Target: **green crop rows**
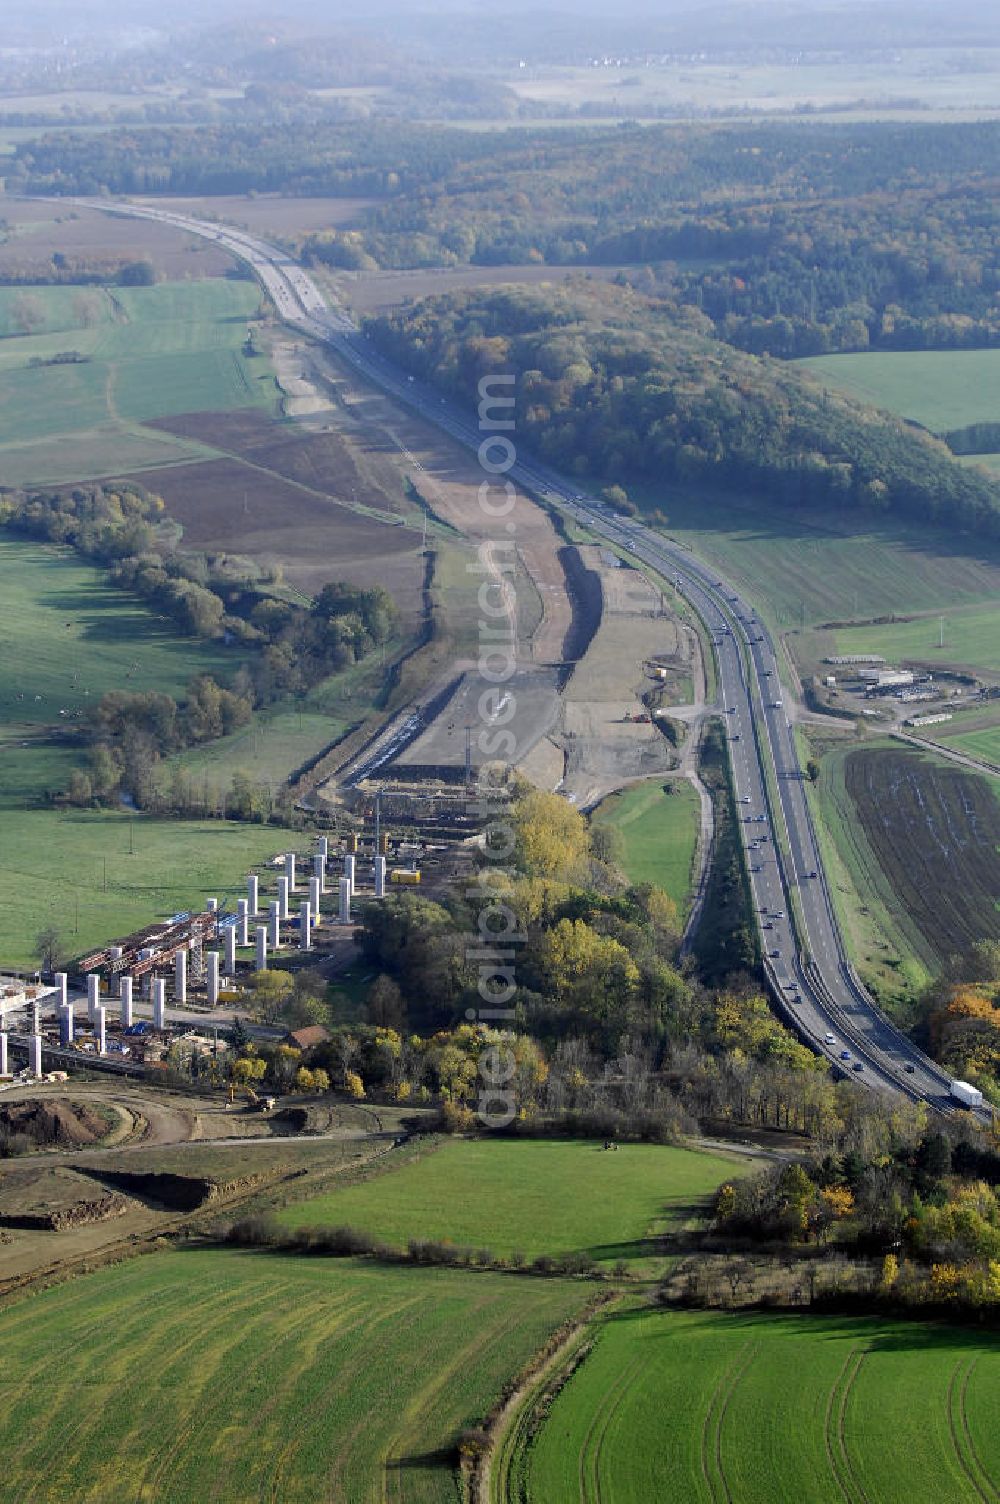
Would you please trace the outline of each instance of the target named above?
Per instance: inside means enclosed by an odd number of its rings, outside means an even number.
[[[388,1270],[364,1264],[216,1250],[160,1254],[75,1280],[6,1311],[0,1338],[4,1496],[47,1504],[87,1499],[90,1503],[243,1504],[252,1499],[292,1504],[352,1504],[389,1498],[400,1504],[445,1504],[455,1499],[454,1457],[459,1432],[491,1409],[508,1380],[557,1327],[583,1306],[588,1288],[563,1281],[409,1268]],[[38,1401],[44,1393],[45,1425],[39,1424]]]
[[[877,1504],[980,1504],[1000,1491],[1000,1440],[994,1421],[1000,1371],[1000,1350],[990,1336],[944,1328],[847,1319],[688,1314],[630,1310],[601,1321],[594,1349],[557,1395],[528,1454],[518,1459],[522,1498],[536,1504],[645,1504],[662,1499],[674,1504],[832,1504],[841,1500],[868,1500]]]

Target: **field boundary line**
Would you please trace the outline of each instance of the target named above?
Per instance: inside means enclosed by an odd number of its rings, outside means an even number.
[[[488,1445],[469,1475],[463,1496],[470,1504],[517,1504],[509,1489],[512,1479],[512,1470],[520,1456],[527,1451],[527,1428],[539,1404],[573,1374],[565,1372],[578,1356],[585,1357],[591,1324],[599,1314],[607,1316],[624,1297],[622,1292],[602,1294],[588,1304],[580,1314],[551,1339],[549,1350],[542,1349],[517,1379],[507,1395],[485,1423],[489,1438]]]
[[[932,741],[897,729],[888,733],[892,738],[930,754],[939,756],[987,777],[995,778],[1000,777],[1000,767],[988,761],[978,759],[958,748],[950,748],[946,744]]]

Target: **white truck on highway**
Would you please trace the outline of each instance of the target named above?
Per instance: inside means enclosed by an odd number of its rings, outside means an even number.
[[[966,1107],[971,1108],[981,1107],[984,1102],[983,1093],[969,1083],[961,1080],[953,1080],[950,1089],[951,1097]]]

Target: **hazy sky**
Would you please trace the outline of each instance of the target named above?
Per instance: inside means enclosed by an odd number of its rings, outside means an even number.
[[[619,29],[635,36],[637,23],[649,21],[650,34],[669,32],[671,24],[688,17],[683,33],[689,34],[692,21],[711,45],[727,38],[724,16],[744,22],[755,10],[768,19],[772,35],[780,40],[784,23],[791,35],[806,21],[808,35],[815,35],[816,18],[829,18],[823,35],[834,36],[842,16],[844,41],[856,45],[865,39],[857,34],[861,16],[868,17],[883,41],[888,33],[898,33],[901,46],[909,33],[922,45],[947,45],[950,40],[987,44],[995,33],[1000,46],[1000,0],[367,0],[360,7],[355,0],[32,0],[26,5],[7,0],[0,46],[51,43],[64,36],[93,40],[152,28],[156,32],[265,18],[315,31],[379,24],[394,16],[413,33],[424,18],[430,32],[449,14],[478,19],[485,32],[523,16],[526,36],[557,19],[567,27],[575,16],[586,20],[588,33],[596,27],[611,36]]]

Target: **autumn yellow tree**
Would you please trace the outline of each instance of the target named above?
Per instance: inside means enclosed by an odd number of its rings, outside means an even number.
[[[345,1089],[350,1096],[356,1100],[360,1100],[364,1098],[365,1094],[365,1090],[363,1081],[360,1075],[353,1071],[349,1070],[345,1072]]]
[[[564,918],[539,938],[537,958],[548,988],[559,1000],[595,1018],[604,1018],[625,999],[639,980],[639,970],[626,948],[614,938],[602,935],[584,921]]]
[[[512,809],[516,857],[519,866],[532,876],[567,881],[582,878],[586,873],[590,847],[588,827],[582,815],[558,795],[532,790],[523,794],[514,801]]]

